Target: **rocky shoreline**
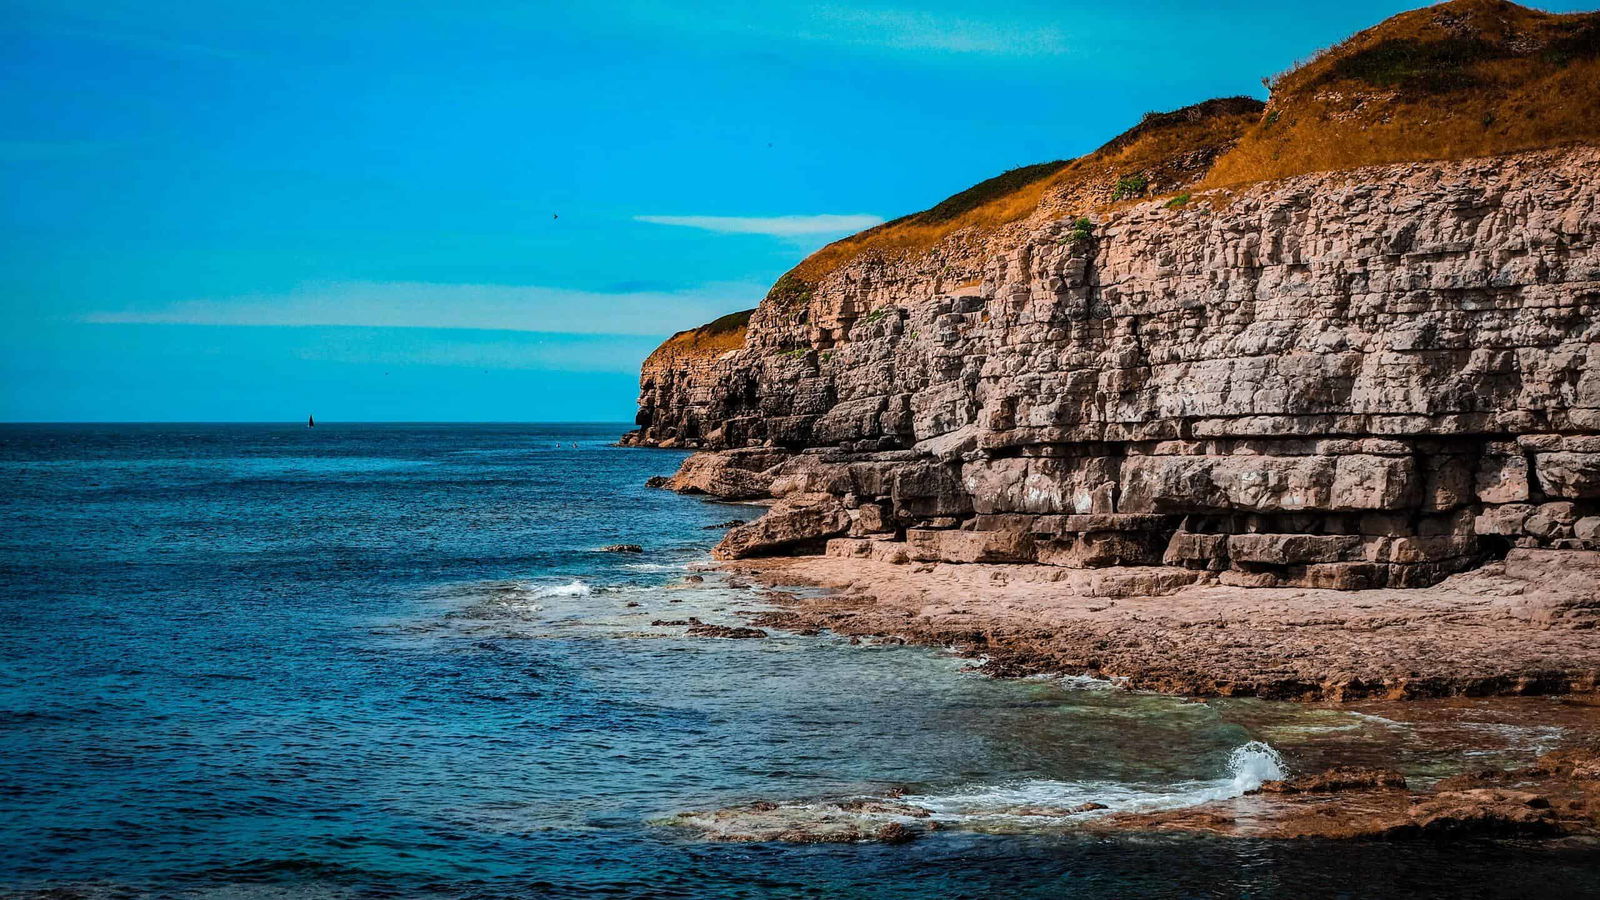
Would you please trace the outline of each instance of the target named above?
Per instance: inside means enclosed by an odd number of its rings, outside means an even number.
[[[1542,612],[1600,602],[1600,556],[1528,550],[1425,589],[1351,591],[1190,585],[1163,597],[1124,592],[1129,572],[1111,569],[1064,579],[1060,570],[1028,565],[940,564],[900,565],[843,555],[753,559],[722,564],[767,584],[778,610],[755,616],[752,625],[797,630],[825,629],[841,634],[942,647],[982,660],[980,670],[993,675],[1071,674],[1108,679],[1130,688],[1194,696],[1252,696],[1266,699],[1312,701],[1592,693],[1600,686],[1600,632],[1579,619],[1579,627],[1554,627]],[[794,586],[820,587],[826,590],[795,592]]]
[[[762,518],[730,528],[712,555],[767,586],[775,606],[746,625],[952,648],[992,675],[1082,674],[1132,688],[1180,695],[1339,703],[1468,697],[1593,696],[1600,688],[1600,141],[1561,93],[1531,88],[1572,74],[1542,51],[1560,34],[1595,34],[1600,15],[1554,16],[1494,0],[1458,0],[1397,16],[1347,40],[1273,82],[1268,103],[1230,97],[1150,116],[1087,156],[983,182],[931,209],[826,246],[779,279],[759,306],[674,335],[644,362],[633,445],[697,450],[661,488],[770,506]],[[1098,827],[1293,836],[1591,833],[1595,759],[1563,756],[1419,795],[1384,775],[1324,778],[1318,791],[1291,784],[1254,807],[1092,816]],[[698,826],[721,839],[906,839],[936,819],[835,805],[704,814]],[[1541,111],[1555,124],[1534,140],[1484,130]],[[1416,75],[1388,71],[1394,47],[1430,48]],[[1323,155],[1278,165],[1314,132]],[[1457,59],[1464,41],[1491,50],[1495,65]],[[1474,71],[1470,93],[1442,69],[1461,63]],[[1414,139],[1437,126],[1453,136],[1430,150]],[[1379,148],[1372,137],[1393,127],[1413,137]]]
[[[1131,833],[1201,834],[1219,837],[1283,840],[1408,840],[1450,838],[1571,839],[1592,841],[1600,837],[1600,750],[1577,747],[1546,754],[1529,766],[1512,769],[1482,769],[1447,778],[1423,790],[1412,789],[1400,773],[1385,769],[1335,768],[1312,774],[1266,782],[1237,796],[1151,812],[1108,812],[1105,805],[1091,802],[1065,808],[1021,807],[1006,811],[1005,824],[988,823],[982,830],[1007,832],[1074,831],[1102,834]],[[933,811],[909,798],[887,797],[812,803],[756,802],[717,810],[681,813],[661,823],[695,831],[708,840],[731,842],[839,843],[870,842],[903,843],[950,826]]]
[[[1496,565],[1421,592],[1339,592],[1349,608],[1369,618],[1357,627],[1331,618],[1293,618],[1328,605],[1301,591],[1261,598],[1251,622],[1226,621],[1220,612],[1240,609],[1235,588],[1157,598],[1085,598],[1082,607],[1060,603],[1060,592],[1048,592],[1051,603],[1031,607],[1026,590],[997,605],[994,592],[1011,587],[1000,566],[926,566],[920,570],[840,557],[791,557],[721,563],[735,585],[747,578],[762,586],[772,609],[738,611],[752,626],[809,635],[827,630],[855,641],[935,646],[981,661],[975,669],[993,677],[1093,676],[1121,688],[1200,696],[1289,700],[1386,722],[1428,746],[1451,775],[1411,778],[1385,765],[1385,747],[1345,746],[1311,753],[1324,765],[1260,781],[1229,795],[1139,810],[1100,803],[1000,805],[981,816],[952,816],[903,787],[879,795],[806,800],[774,799],[679,813],[657,822],[715,842],[904,843],[947,829],[1004,833],[1163,834],[1274,840],[1365,840],[1506,839],[1594,844],[1600,840],[1600,696],[1593,693],[1600,664],[1600,632],[1589,629],[1542,630],[1487,617],[1497,603],[1515,595],[1518,578]],[[1512,753],[1507,732],[1546,730],[1556,750],[1526,754],[1527,764],[1473,765],[1474,757]],[[1046,606],[1059,616],[1101,617],[1093,627],[1067,628],[1047,618]],[[1538,656],[1517,649],[1543,645],[1542,653],[1568,664],[1537,671]],[[1254,653],[1247,648],[1272,628],[1278,636]],[[1325,756],[1343,753],[1358,761],[1326,765]],[[1426,631],[1414,642],[1395,641],[1396,633]],[[1445,609],[1477,597],[1478,610]],[[1401,671],[1427,670],[1426,677],[1387,677]],[[1434,657],[1407,656],[1431,648]],[[987,610],[975,618],[965,605]]]

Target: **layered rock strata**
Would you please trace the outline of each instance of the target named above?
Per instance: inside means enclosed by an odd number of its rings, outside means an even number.
[[[717,551],[726,558],[815,549],[888,561],[1033,563],[1078,570],[1127,565],[1150,572],[1154,587],[1204,580],[1242,586],[1422,587],[1514,548],[1600,550],[1600,150],[1575,146],[1489,158],[1383,166],[1304,176],[1165,202],[1127,203],[1084,220],[1049,209],[984,237],[897,259],[869,256],[840,267],[809,292],[774,292],[752,316],[743,346],[710,354],[660,352],[646,364],[635,443],[719,451],[692,459],[674,486],[747,499],[767,494],[778,501],[762,522],[734,529]]]

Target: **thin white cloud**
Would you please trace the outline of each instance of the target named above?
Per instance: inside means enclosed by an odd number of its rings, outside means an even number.
[[[685,291],[593,292],[550,287],[402,282],[336,282],[307,284],[287,293],[187,300],[148,307],[91,312],[81,320],[101,324],[177,324],[259,326],[344,326],[499,330],[586,334],[661,335],[756,304],[766,287],[751,283],[716,283]]]
[[[944,9],[928,9],[926,4],[858,2],[815,3],[802,0],[772,0],[754,4],[744,0],[709,0],[697,6],[697,15],[683,16],[682,4],[661,0],[623,0],[608,22],[648,26],[655,32],[668,31],[724,38],[823,44],[857,51],[1001,59],[1064,55],[1079,49],[1073,33],[1082,34],[1083,4],[1034,4],[1032,9],[1018,9],[971,0],[942,5]]]
[[[869,214],[822,214],[818,215],[793,215],[769,217],[693,216],[636,215],[634,220],[655,224],[686,227],[727,234],[757,234],[788,238],[848,234],[883,223],[883,217]]]
[[[990,18],[944,15],[913,8],[871,8],[826,5],[815,8],[812,27],[799,29],[797,36],[815,40],[907,50],[929,50],[955,53],[1012,56],[1062,53],[1069,49],[1065,32],[1059,28],[1024,19]]]

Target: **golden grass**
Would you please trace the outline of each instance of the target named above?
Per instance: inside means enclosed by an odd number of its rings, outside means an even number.
[[[652,353],[651,360],[660,355],[713,356],[744,347],[748,323],[754,309],[725,315],[701,327],[678,332],[670,337]]]
[[[1044,209],[1055,215],[1082,215],[1155,196],[1179,196],[1205,189],[1368,165],[1493,155],[1578,142],[1600,142],[1600,13],[1549,14],[1501,0],[1455,0],[1397,15],[1322,52],[1274,80],[1269,104],[1243,97],[1214,100],[1169,113],[1147,115],[1142,123],[1085,157],[1017,169],[976,185],[931,209],[880,225],[821,248],[780,279],[765,302],[794,310],[806,305],[815,286],[839,267],[871,255],[889,258],[921,252],[962,232],[977,238]],[[742,347],[745,315],[735,330],[682,332],[663,345],[703,353]],[[1118,180],[1136,175],[1149,181],[1144,197],[1113,199]]]
[[[1491,155],[1600,139],[1600,13],[1552,15],[1498,0],[1460,0],[1405,13],[1360,33],[1276,79],[1266,115],[1213,168],[1200,186],[1213,187],[1370,165]]]
[[[1017,169],[980,184],[927,211],[898,219],[830,244],[803,261],[789,274],[815,285],[840,266],[870,252],[890,256],[925,250],[959,231],[985,232],[1028,217],[1043,205],[1084,212],[1109,204],[1120,177],[1137,174],[1149,179],[1151,195],[1176,190],[1195,181],[1216,154],[1230,146],[1259,115],[1261,102],[1242,97],[1215,100],[1169,113],[1149,114],[1142,123],[1085,157]]]

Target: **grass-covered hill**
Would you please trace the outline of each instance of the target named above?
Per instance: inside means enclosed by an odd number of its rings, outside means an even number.
[[[1083,158],[1025,166],[984,181],[924,211],[896,219],[830,244],[808,257],[775,284],[767,302],[788,304],[805,297],[835,269],[868,255],[894,256],[921,252],[954,235],[978,236],[1046,209],[1064,215],[1092,214],[1120,203],[1365,165],[1484,156],[1577,143],[1600,143],[1600,12],[1553,15],[1501,0],[1456,0],[1402,13],[1325,50],[1272,80],[1268,103],[1245,97],[1217,99],[1170,112],[1146,114],[1140,123]],[[720,353],[743,345],[748,310],[673,336],[662,350]]]

